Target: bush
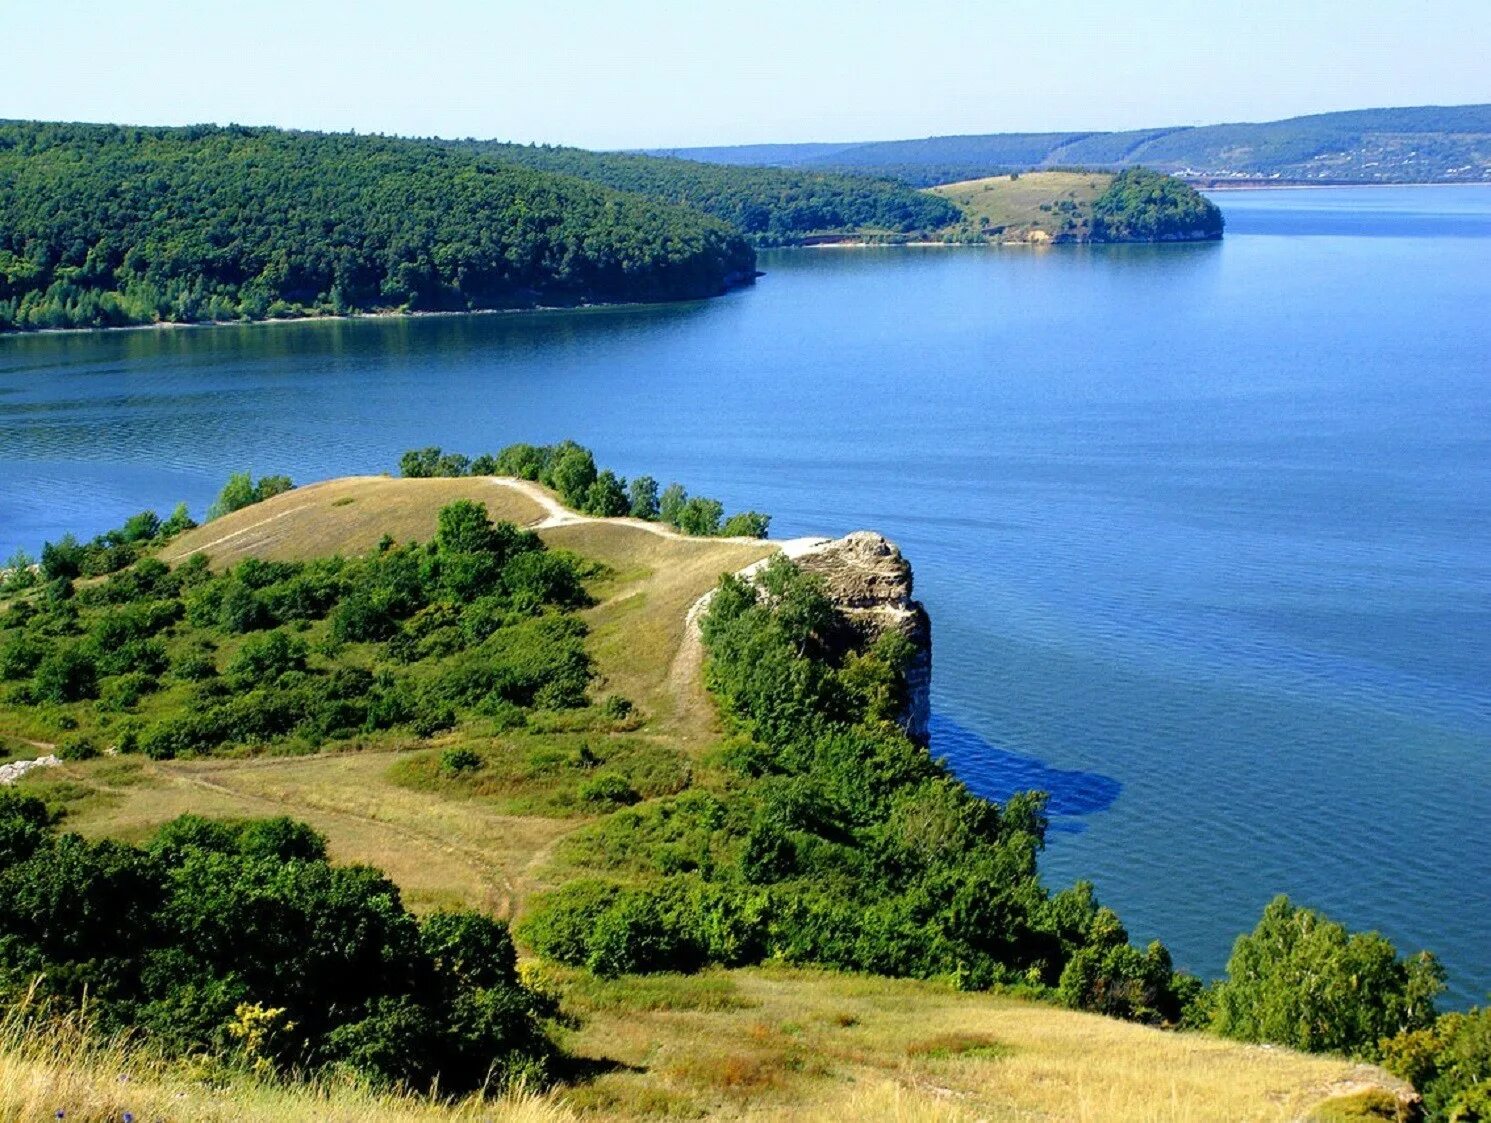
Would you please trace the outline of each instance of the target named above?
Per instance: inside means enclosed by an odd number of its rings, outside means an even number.
[[[55,647],[38,664],[34,681],[34,693],[38,700],[59,703],[73,702],[95,697],[98,689],[98,671],[92,655],[79,644]]]
[[[624,806],[637,802],[641,797],[624,777],[615,773],[601,772],[582,783],[579,789],[580,798],[590,804],[609,806]]]
[[[64,739],[58,746],[57,755],[59,759],[70,762],[83,761],[96,758],[101,754],[97,745],[91,738],[84,736],[73,736]]]
[[[479,754],[468,748],[457,747],[448,749],[441,753],[439,768],[442,774],[453,777],[477,770],[482,766],[483,760]]]
[[[228,665],[228,673],[253,686],[271,684],[289,672],[305,671],[309,649],[305,641],[280,628],[266,634],[249,637]]]
[[[63,1011],[87,1009],[91,1023],[106,1034],[128,1030],[167,1055],[221,1054],[236,1040],[245,1061],[285,1071],[347,1066],[376,1085],[402,1083],[458,1095],[542,1071],[553,1050],[535,1015],[543,1005],[517,978],[511,941],[501,924],[473,913],[442,913],[419,922],[406,911],[393,884],[372,868],[329,865],[324,840],[307,826],[285,819],[222,823],[190,815],[164,825],[144,849],[53,833],[52,820],[41,803],[0,790],[0,939],[15,977],[35,988],[34,998]]]
[[[1382,1044],[1382,1062],[1389,1071],[1413,1084],[1422,1094],[1428,1120],[1475,1121],[1491,1119],[1491,1007],[1443,1014],[1429,1027],[1402,1033]]]

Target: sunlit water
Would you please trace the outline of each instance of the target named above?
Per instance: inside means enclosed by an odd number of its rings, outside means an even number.
[[[1053,834],[1044,865],[1053,883],[1090,877],[1139,939],[1165,938],[1182,966],[1218,973],[1232,941],[1276,891],[1445,958],[1458,1002],[1491,990],[1491,188],[1285,191],[1221,194],[1230,232],[1222,245],[1114,248],[822,250],[766,254],[757,287],[697,305],[568,313],[325,323],[0,339],[0,554],[72,530],[91,535],[141,508],[187,499],[199,513],[229,470],[287,471],[299,479],[391,468],[404,448],[431,443],[470,452],[573,435],[623,473],[645,471],[774,515],[777,535],[876,527],[910,555],[935,627],[935,746],[975,788],[995,796],[1032,784],[1053,791]]]

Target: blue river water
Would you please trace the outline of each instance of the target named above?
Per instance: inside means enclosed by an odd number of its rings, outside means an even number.
[[[430,443],[474,453],[517,440],[580,439],[622,473],[647,472],[773,515],[775,536],[881,529],[905,549],[934,622],[934,746],[974,788],[996,797],[1033,785],[1051,791],[1053,828],[1043,867],[1054,884],[1090,878],[1139,940],[1164,938],[1183,967],[1218,974],[1232,942],[1276,892],[1445,959],[1456,1003],[1482,999],[1491,987],[1491,188],[1285,190],[1218,194],[1230,227],[1222,244],[1150,247],[819,249],[764,254],[759,284],[714,301],[663,307],[0,338],[0,557],[71,530],[91,535],[137,510],[188,501],[199,514],[230,470],[286,471],[298,479],[392,469],[401,450]]]

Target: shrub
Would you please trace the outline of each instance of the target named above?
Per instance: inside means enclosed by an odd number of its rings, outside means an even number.
[[[79,644],[55,647],[38,664],[34,681],[34,694],[40,700],[61,703],[73,702],[97,696],[98,672],[92,655]]]
[[[439,766],[440,772],[447,776],[457,776],[477,770],[481,767],[483,762],[481,756],[470,748],[456,747],[447,749],[441,754]]]
[[[458,1095],[541,1071],[553,1050],[535,1017],[543,1002],[518,981],[510,938],[500,923],[469,913],[444,913],[419,922],[406,911],[394,886],[375,869],[329,865],[322,837],[288,819],[224,823],[189,815],[164,825],[144,849],[53,833],[52,820],[40,802],[0,790],[0,937],[15,975],[34,986],[36,1000],[64,1011],[86,1008],[91,1022],[106,1034],[128,1030],[167,1055],[219,1054],[235,1039],[243,1059],[272,1070],[349,1068],[375,1084],[406,1083]]]
[[[1382,1062],[1392,1073],[1410,1082],[1423,1094],[1425,1113],[1429,1120],[1472,1121],[1491,1119],[1491,1006],[1443,1014],[1431,1026],[1403,1033],[1382,1043]]]
[[[84,736],[73,736],[64,739],[57,747],[57,756],[62,760],[72,762],[92,759],[100,756],[100,751],[97,745],[91,738]]]
[[[287,673],[305,670],[309,649],[305,641],[280,628],[262,635],[249,637],[228,665],[228,673],[251,685],[264,685],[274,682]]]
[[[609,772],[601,772],[583,782],[579,789],[580,798],[589,804],[612,806],[625,806],[636,802],[641,798],[626,778],[618,774]]]

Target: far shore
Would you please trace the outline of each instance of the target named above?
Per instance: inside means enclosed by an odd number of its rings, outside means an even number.
[[[38,328],[0,332],[0,339],[53,335],[199,329],[238,328],[329,321],[388,320],[495,315],[517,315],[534,313],[595,311],[651,307],[689,303],[713,298],[700,297],[674,301],[597,302],[585,304],[456,310],[404,310],[392,309],[341,314],[323,313],[244,320],[158,321],[152,323],[63,328]]]
[[[1187,180],[1197,191],[1210,192],[1262,190],[1316,190],[1370,188],[1374,189],[1491,187],[1491,180],[1475,181],[1451,181],[1404,183],[1364,182],[1340,182],[1332,183],[1245,181],[1212,184]]]

